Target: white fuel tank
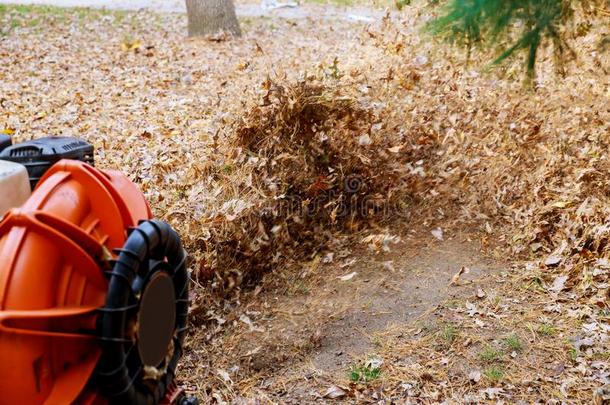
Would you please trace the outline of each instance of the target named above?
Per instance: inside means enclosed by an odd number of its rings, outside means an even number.
[[[26,168],[20,164],[12,162],[0,160],[0,219],[7,211],[12,208],[21,206],[29,197],[31,193],[30,185]]]

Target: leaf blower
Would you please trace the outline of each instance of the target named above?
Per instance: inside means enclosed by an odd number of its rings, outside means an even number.
[[[196,399],[185,396],[174,381],[176,367],[182,355],[187,323],[189,279],[186,264],[186,255],[178,235],[167,223],[154,219],[143,195],[135,185],[119,172],[95,169],[93,145],[75,138],[45,138],[14,145],[3,136],[0,143],[0,258],[0,404],[91,405],[131,404],[136,405],[170,404],[179,405],[196,404]]]

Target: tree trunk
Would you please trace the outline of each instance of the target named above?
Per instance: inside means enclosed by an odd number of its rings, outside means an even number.
[[[221,31],[225,31],[233,34],[239,36],[241,32],[235,12],[235,8],[231,0],[186,0],[186,4],[188,19],[188,32],[189,36],[201,36],[215,34]]]

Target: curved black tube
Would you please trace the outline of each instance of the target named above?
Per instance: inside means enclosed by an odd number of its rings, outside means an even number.
[[[168,386],[173,380],[176,367],[183,351],[183,342],[186,332],[188,308],[188,276],[186,266],[187,257],[177,233],[165,222],[153,220],[143,222],[132,230],[123,248],[118,250],[118,257],[109,276],[109,287],[105,305],[101,310],[99,328],[103,352],[96,373],[97,384],[112,404],[151,405],[157,404],[164,396]],[[135,348],[135,342],[129,331],[130,323],[135,320],[134,309],[138,309],[140,293],[147,280],[157,271],[167,271],[172,276],[176,300],[176,320],[173,339],[174,352],[166,362],[165,372],[156,382],[156,386],[144,385],[141,380],[143,365]],[[165,262],[166,266],[154,266],[159,262]]]

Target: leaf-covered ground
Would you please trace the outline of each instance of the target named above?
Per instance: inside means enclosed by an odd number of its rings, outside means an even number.
[[[0,130],[21,139],[57,134],[83,136],[97,146],[97,165],[125,171],[144,191],[156,215],[170,222],[184,238],[196,284],[193,295],[191,334],[181,376],[186,386],[205,401],[315,402],[319,401],[435,403],[454,402],[589,403],[607,398],[610,354],[608,292],[610,279],[608,147],[610,143],[610,55],[601,38],[608,37],[607,13],[574,41],[578,59],[570,64],[566,78],[556,76],[551,64],[541,64],[536,91],[522,86],[520,64],[517,60],[487,72],[477,51],[465,67],[465,53],[436,44],[419,30],[435,9],[418,3],[370,24],[341,19],[242,18],[243,38],[186,39],[186,16],[147,12],[0,6]],[[343,219],[334,208],[345,202],[343,168],[350,167],[368,187],[362,197],[390,205],[392,209]],[[287,193],[310,205],[309,194],[339,197],[316,211],[315,220],[283,219],[276,209]],[[411,271],[438,272],[434,290]],[[482,262],[489,263],[489,277],[478,278]],[[243,133],[254,134],[261,143],[244,143]],[[306,151],[296,136],[311,136]],[[419,288],[425,291],[419,303],[410,301]],[[408,259],[434,251],[431,259]],[[409,305],[422,305],[425,310],[409,310]]]

